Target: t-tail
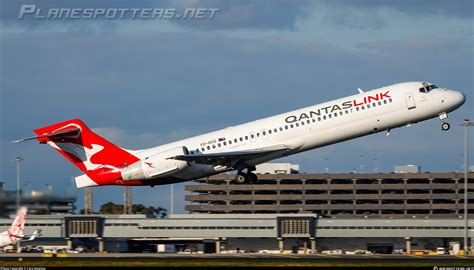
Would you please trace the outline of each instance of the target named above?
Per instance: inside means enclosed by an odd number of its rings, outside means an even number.
[[[121,169],[140,160],[128,151],[117,146],[106,140],[95,133],[90,129],[79,119],[73,119],[33,130],[38,136],[16,141],[14,142],[19,142],[27,140],[36,139],[41,143],[45,143],[51,146],[82,171],[85,174],[75,178],[77,187],[79,188],[84,187],[115,184],[122,179],[121,174]]]

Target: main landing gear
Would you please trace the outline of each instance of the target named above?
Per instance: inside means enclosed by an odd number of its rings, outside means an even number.
[[[441,129],[444,131],[446,131],[450,129],[450,124],[446,122],[445,121],[445,120],[448,116],[446,112],[442,112],[444,113],[439,114],[439,119],[440,119],[442,123],[441,125]]]
[[[238,184],[254,184],[256,183],[258,179],[256,174],[251,172],[252,171],[251,169],[247,169],[246,173],[239,171],[238,172],[235,177],[234,182]],[[254,167],[253,170],[255,170]]]

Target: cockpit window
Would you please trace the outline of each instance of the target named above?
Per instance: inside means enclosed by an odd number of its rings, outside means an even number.
[[[419,88],[419,91],[423,93],[427,93],[434,89],[439,88],[435,85],[431,84],[431,85],[427,83],[422,83],[423,87]]]

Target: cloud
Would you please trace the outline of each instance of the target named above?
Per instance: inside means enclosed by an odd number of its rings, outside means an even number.
[[[469,0],[459,0],[455,1],[441,0],[420,0],[416,1],[404,0],[387,1],[369,0],[332,0],[327,2],[328,5],[333,5],[336,7],[345,7],[375,11],[382,9],[394,10],[412,17],[433,17],[437,16],[454,17],[469,19],[472,19],[474,10],[474,3]]]

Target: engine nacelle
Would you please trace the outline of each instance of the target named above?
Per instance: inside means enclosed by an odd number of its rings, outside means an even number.
[[[123,180],[136,180],[149,179],[168,176],[178,172],[188,167],[189,167],[189,163],[185,161],[170,159],[166,159],[178,155],[185,155],[189,153],[186,147],[181,146],[159,153],[138,161],[122,169],[121,174]]]

